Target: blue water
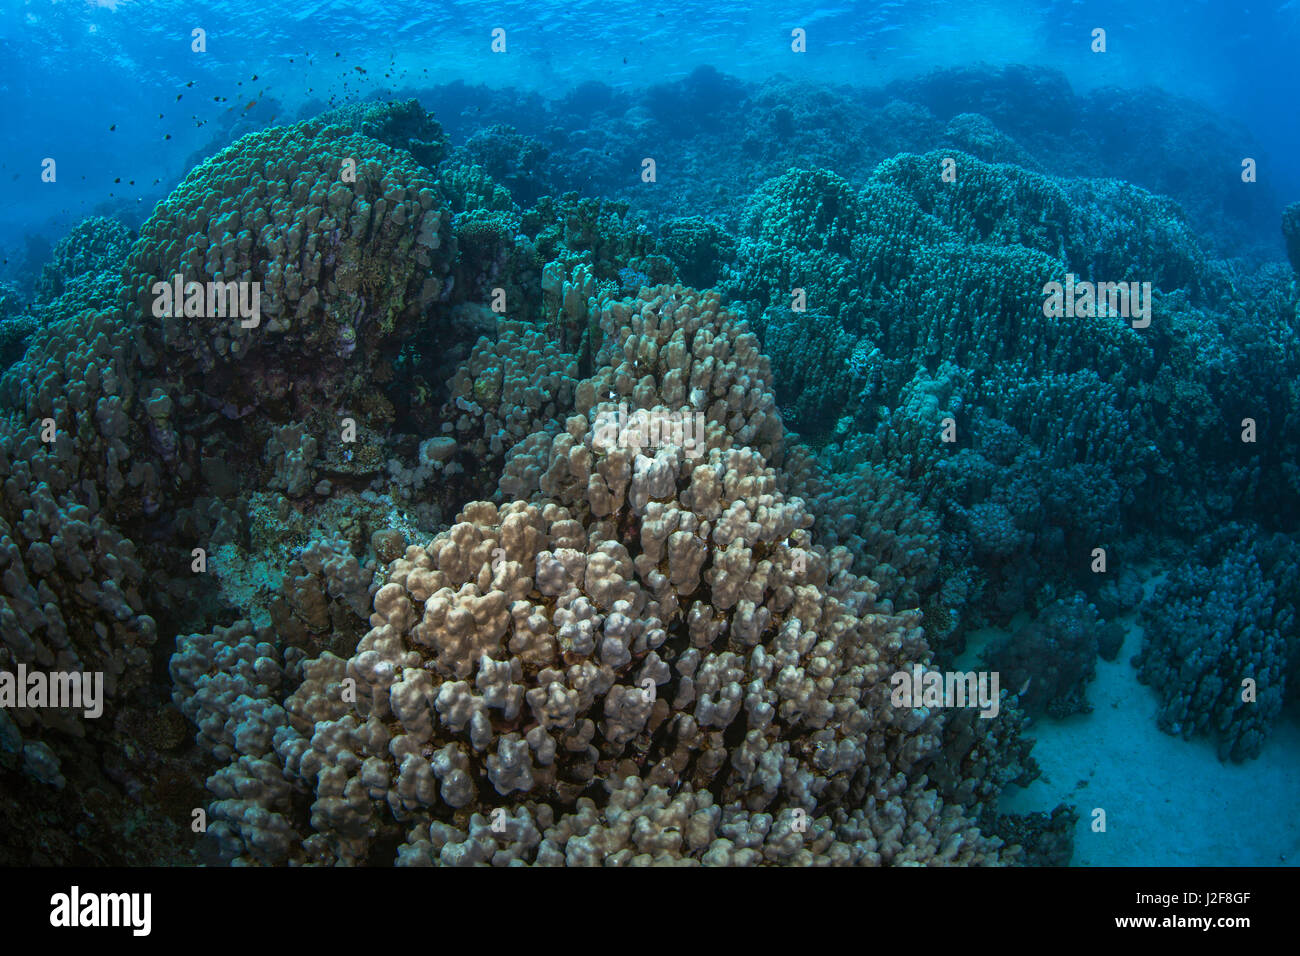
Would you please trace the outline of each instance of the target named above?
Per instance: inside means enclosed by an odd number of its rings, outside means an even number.
[[[589,79],[627,90],[682,78],[701,63],[752,82],[782,74],[829,83],[875,86],[937,68],[978,64],[1041,64],[1063,71],[1078,92],[1107,84],[1133,88],[1149,85],[1194,99],[1243,124],[1262,146],[1261,175],[1281,197],[1300,194],[1300,125],[1294,117],[1300,82],[1293,55],[1300,38],[1300,3],[1093,3],[906,2],[818,4],[677,2],[651,5],[623,0],[563,2],[311,3],[269,15],[232,2],[7,2],[0,18],[0,174],[7,196],[0,218],[0,244],[8,245],[32,229],[53,237],[103,203],[136,204],[145,212],[188,170],[185,160],[245,115],[254,126],[293,116],[310,99],[341,102],[459,80],[558,96]],[[65,173],[56,198],[40,189],[39,163],[46,156],[58,157]],[[1108,52],[1094,55],[1089,48],[1092,28],[1108,30]],[[807,30],[808,53],[790,53],[790,29]],[[507,28],[507,55],[490,52],[490,31]],[[191,53],[190,30],[207,30],[207,53]],[[1151,163],[1176,162],[1177,157],[1149,157]]]

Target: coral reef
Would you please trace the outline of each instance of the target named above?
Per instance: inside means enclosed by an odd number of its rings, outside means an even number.
[[[521,134],[511,125],[497,124],[480,129],[467,139],[461,150],[462,163],[481,166],[493,180],[503,185],[520,204],[531,204],[547,192],[545,188],[548,150],[543,144],[532,138]]]
[[[62,813],[87,815],[88,800],[136,799],[150,773],[188,773],[174,758],[141,742],[136,725],[160,691],[153,678],[160,631],[219,607],[218,592],[240,584],[239,567],[224,560],[250,532],[241,515],[252,513],[255,532],[275,519],[281,540],[294,532],[288,510],[260,511],[233,497],[259,470],[232,473],[225,463],[248,464],[272,438],[272,463],[295,494],[315,461],[304,423],[332,408],[377,420],[384,406],[373,393],[378,342],[401,320],[408,336],[452,254],[448,219],[432,189],[400,185],[417,167],[373,142],[309,124],[251,136],[198,170],[156,211],[129,252],[121,308],[47,309],[49,326],[0,382],[6,414],[0,421],[0,538],[4,549],[3,665],[105,675],[102,713],[20,708],[11,716],[30,776],[56,785],[74,754],[79,785],[63,796]],[[155,310],[155,282],[168,282],[178,269],[186,280],[259,280],[267,291],[260,323],[246,330],[237,317]],[[62,243],[53,276],[66,285],[121,252],[98,238],[121,233],[94,221]],[[357,180],[331,202],[327,189],[349,147],[360,164]],[[104,798],[101,783],[80,778],[99,767],[122,791]],[[195,545],[215,557],[214,575],[200,574],[205,557],[190,558]],[[158,522],[174,507],[179,515],[174,531]],[[112,847],[114,829],[107,826],[95,846]],[[218,539],[185,537],[186,525]],[[392,268],[404,256],[411,265],[406,275]],[[365,377],[351,356],[372,362]]]
[[[675,264],[684,283],[699,288],[708,288],[716,283],[724,266],[730,264],[735,255],[735,240],[719,225],[700,216],[690,216],[668,220],[660,228],[660,244],[663,251]]]
[[[387,568],[366,633],[352,656],[291,660],[249,626],[191,637],[173,659],[177,702],[201,728],[201,742],[227,765],[211,778],[213,831],[226,857],[248,862],[362,863],[397,833],[405,834],[396,859],[406,865],[528,862],[613,865],[680,860],[739,865],[757,863],[994,862],[1001,844],[984,839],[965,813],[928,788],[923,769],[943,751],[942,715],[888,706],[890,674],[928,654],[915,617],[875,603],[875,584],[848,572],[849,554],[812,545],[803,503],[780,494],[769,460],[780,461],[782,430],[772,405],[770,373],[751,333],[718,309],[717,298],[662,286],[631,300],[602,299],[596,304],[606,336],[598,372],[575,388],[576,404],[562,431],[534,448],[544,464],[530,501],[471,504],[427,546],[412,546]],[[599,438],[619,400],[664,413],[699,407],[708,422],[697,449],[670,438],[638,454],[647,439],[625,431],[613,446]]]
[[[1086,699],[1086,686],[1095,676],[1095,663],[1101,643],[1117,652],[1122,640],[1122,628],[1116,623],[1103,623],[1094,607],[1081,592],[1068,599],[1057,599],[1040,611],[1029,623],[986,649],[983,665],[999,672],[1009,688],[1016,688],[1020,707],[1030,716],[1037,717],[1045,713],[1057,718],[1092,710]]]
[[[563,351],[538,328],[502,319],[496,340],[480,338],[467,362],[460,367],[450,382],[451,399],[442,416],[453,425],[446,430],[439,454],[458,459],[454,467],[473,471],[481,477],[475,487],[487,487],[500,475],[518,442],[558,431],[573,405],[577,373],[577,357]]]
[[[1134,663],[1139,669],[1139,679],[1155,688],[1162,701],[1157,720],[1164,731],[1187,738],[1204,734],[1216,740],[1221,758],[1239,761],[1256,756],[1288,697],[1288,688],[1297,680],[1300,646],[1297,642],[1296,614],[1300,604],[1300,550],[1291,536],[1262,534],[1240,525],[1230,525],[1206,537],[1185,562],[1176,567],[1143,606],[1144,641]]]
[[[40,328],[40,323],[29,311],[29,305],[16,287],[8,283],[0,283],[0,372],[10,367],[23,356],[34,335]]]
[[[1193,226],[1219,213],[1254,222],[1216,187],[1184,209],[1180,176],[1213,161],[1195,150],[1210,137],[1163,99],[1144,141],[1188,150],[1188,169],[1104,178],[1127,162],[1090,143],[1054,163],[1074,115],[1110,115],[1121,94],[1074,94],[1059,75],[1036,70],[948,71],[862,95],[783,79],[754,87],[706,69],[635,95],[593,82],[552,103],[461,86],[391,103],[361,103],[244,136],[193,168],[134,235],[114,219],[86,219],[55,246],[37,285],[0,286],[0,664],[105,676],[103,709],[0,707],[0,859],[10,862],[454,865],[1061,864],[1069,861],[1074,810],[1015,817],[997,812],[1002,791],[1036,778],[1029,721],[1083,711],[1096,657],[1115,658],[1124,638],[1112,619],[1142,608],[1140,673],[1161,697],[1160,725],[1172,733],[1214,735],[1225,760],[1257,755],[1295,677],[1300,357],[1293,278],[1284,265],[1221,260]],[[998,713],[893,704],[892,676],[950,667],[975,626],[1011,626],[985,660],[1003,675]],[[1045,281],[1149,282],[1150,325],[1090,310],[1055,317],[1043,309]],[[1144,601],[1140,553],[1174,564],[1188,535],[1200,540]],[[1300,220],[1295,205],[1282,218],[1293,266]],[[664,181],[629,185],[649,152]],[[197,807],[206,807],[208,840],[187,829]],[[446,128],[424,106],[447,99]]]
[[[449,152],[450,144],[441,124],[414,99],[379,103],[364,102],[340,107],[322,113],[313,118],[324,124],[342,126],[394,148],[406,151],[420,165],[430,170],[436,169]]]
[[[750,318],[776,364],[777,396],[788,421],[817,455],[792,488],[812,503],[820,530],[851,546],[858,570],[878,580],[889,596],[948,620],[955,650],[965,629],[985,619],[1004,624],[1048,580],[1095,590],[1083,559],[1092,547],[1144,522],[1146,502],[1138,490],[1159,475],[1172,528],[1201,529],[1247,509],[1264,516],[1291,510],[1295,487],[1276,470],[1240,481],[1241,462],[1209,436],[1223,427],[1223,407],[1246,408],[1289,436],[1297,426],[1295,396],[1258,372],[1259,364],[1300,371],[1290,305],[1259,297],[1245,347],[1229,346],[1242,336],[1240,294],[1255,281],[1209,259],[1169,201],[1114,181],[1062,180],[956,153],[897,156],[881,164],[861,191],[826,170],[793,170],[756,191],[742,220],[737,260],[720,283],[727,302]],[[1086,315],[1055,320],[1044,316],[1043,279],[1069,273],[1096,279],[1138,276],[1152,285],[1152,310],[1161,317],[1144,330],[1118,316]],[[868,495],[902,503],[897,509],[859,514],[853,503]],[[971,554],[977,558],[970,587],[952,590]],[[954,183],[941,179],[945,157],[957,163]],[[955,441],[941,442],[943,421],[952,420]],[[905,588],[885,565],[904,569]]]
[[[134,237],[130,230],[119,221],[103,217],[93,217],[82,221],[54,246],[51,259],[43,267],[35,289],[36,302],[46,304],[77,289],[80,300],[103,307],[112,304],[112,294],[116,289],[116,278]],[[102,297],[103,275],[108,274],[109,297]],[[100,295],[80,288],[87,285],[100,286]]]
[[[242,417],[272,401],[288,401],[304,419],[308,408],[340,408],[364,388],[386,337],[412,334],[422,311],[446,292],[444,280],[454,254],[450,241],[450,219],[435,186],[410,159],[371,140],[315,122],[252,134],[196,170],[159,207],[131,251],[132,301],[145,315],[155,315],[156,282],[170,283],[175,274],[218,281],[261,282],[260,322],[256,326],[226,315],[158,315],[156,347],[174,359],[174,376],[197,388],[209,377],[213,405],[229,418]],[[240,375],[229,374],[237,362]]]
[[[1300,203],[1292,203],[1283,210],[1282,229],[1288,258],[1295,272],[1300,275]]]

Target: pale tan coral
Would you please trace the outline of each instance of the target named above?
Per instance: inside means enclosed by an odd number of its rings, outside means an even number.
[[[687,861],[737,865],[979,861],[995,859],[998,845],[981,837],[957,807],[944,807],[919,771],[943,743],[928,713],[889,706],[890,675],[927,653],[916,612],[900,614],[877,602],[875,585],[850,573],[851,554],[814,545],[803,501],[785,496],[765,452],[780,455],[779,421],[772,412],[766,367],[747,336],[711,299],[681,290],[658,290],[630,303],[610,303],[607,347],[625,360],[577,386],[578,408],[560,432],[537,444],[539,485],[529,501],[469,503],[450,528],[395,559],[374,599],[371,627],[342,671],[335,660],[303,667],[304,681],[284,704],[290,719],[275,742],[288,778],[314,795],[311,834],[299,850],[305,861],[358,861],[395,820],[407,828],[399,862],[456,864],[525,862],[618,865]],[[671,414],[664,392],[696,390],[707,399],[709,423],[695,454],[678,444],[671,429],[640,449],[597,439],[613,404],[596,398],[610,387]],[[337,693],[340,673],[355,681],[355,702],[313,707],[311,696]],[[599,810],[586,791],[605,780],[611,799]]]

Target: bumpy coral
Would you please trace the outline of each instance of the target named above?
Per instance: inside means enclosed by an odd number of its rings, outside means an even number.
[[[39,322],[32,316],[24,314],[0,320],[0,371],[8,368],[21,358],[30,343],[40,328]]]
[[[350,653],[365,630],[376,585],[373,566],[364,567],[344,541],[314,540],[304,548],[286,570],[270,612],[281,644],[313,650],[326,648],[335,653]],[[401,533],[393,531],[372,543],[376,550],[388,554],[405,546]]]
[[[223,413],[234,418],[272,400],[290,399],[304,419],[313,403],[336,408],[350,395],[372,386],[367,379],[385,338],[410,334],[425,310],[442,295],[451,257],[450,220],[435,185],[408,156],[336,127],[305,123],[251,134],[197,169],[158,207],[131,253],[131,302],[159,325],[154,347],[172,357],[176,374],[201,376],[191,384],[209,391]],[[256,324],[229,308],[194,315],[179,302],[159,302],[162,287],[178,273],[184,281],[259,283],[260,316]]]
[[[345,449],[341,440],[313,450],[312,436],[337,435],[350,413],[362,439],[393,416],[377,389],[387,364],[379,345],[410,337],[444,287],[455,245],[439,194],[410,159],[363,137],[314,123],[253,134],[198,169],[157,209],[128,257],[121,311],[97,301],[74,305],[76,283],[44,308],[48,328],[0,383],[6,414],[0,421],[0,542],[4,542],[1,665],[105,673],[104,714],[97,719],[72,711],[23,709],[16,717],[31,773],[50,781],[81,736],[93,742],[101,760],[77,766],[103,766],[129,795],[144,791],[139,775],[163,767],[138,719],[153,699],[155,615],[174,623],[208,613],[226,615],[220,600],[250,601],[247,613],[264,616],[265,564],[255,569],[244,548],[276,553],[281,543],[258,540],[268,515],[238,497],[257,478],[261,451],[270,445],[269,469],[289,492],[302,493],[315,465],[346,481],[378,469],[382,446]],[[183,306],[155,309],[156,286],[178,272],[186,281],[259,283],[261,314],[244,326],[239,315]],[[55,264],[59,275],[105,276],[80,269],[119,263],[120,247],[102,248],[89,226],[68,237]],[[341,594],[331,578],[318,586],[336,600],[360,587],[360,610],[368,612],[370,575],[357,568]],[[65,812],[86,815],[83,802],[98,792],[92,775],[88,789],[81,776]],[[298,522],[287,501],[273,516],[288,537]],[[288,603],[311,621],[315,607],[298,591]],[[323,644],[351,651],[344,628]],[[357,163],[355,183],[344,172],[346,159]],[[223,422],[242,417],[243,429],[224,430]],[[322,516],[343,510],[326,501]]]
[[[55,245],[50,261],[44,266],[40,277],[36,284],[36,299],[42,303],[48,303],[80,286],[91,285],[101,281],[101,275],[108,274],[109,287],[115,289],[117,276],[134,237],[129,228],[117,220],[104,217],[91,217],[80,222]],[[102,307],[111,303],[99,302]]]
[[[1286,246],[1287,256],[1296,273],[1300,275],[1300,203],[1292,203],[1283,211],[1282,222],[1282,230]]]
[[[493,180],[481,166],[449,163],[441,170],[440,185],[452,211],[456,214],[471,211],[494,212],[508,215],[511,219],[518,221],[520,210],[511,193]]]
[[[65,492],[61,494],[44,481],[32,483],[31,476],[50,468],[52,457],[25,444],[14,447],[6,440],[0,447],[0,475],[6,480],[5,515],[0,517],[0,568],[3,574],[3,603],[0,607],[3,641],[0,651],[0,667],[12,673],[20,663],[31,669],[102,674],[110,722],[116,706],[149,681],[149,648],[156,638],[156,628],[139,595],[144,575],[133,545],[96,513]],[[15,719],[21,728],[46,726],[79,736],[85,733],[82,711],[16,709]]]
[[[1019,144],[1000,130],[986,117],[973,113],[962,113],[952,117],[944,130],[944,138],[958,149],[988,163],[1009,163],[1028,170],[1038,170],[1040,165]]]
[[[629,204],[592,198],[579,198],[578,193],[567,193],[559,197],[543,197],[523,215],[522,229],[533,237],[539,254],[545,262],[559,262],[564,269],[578,262],[587,263],[596,279],[615,281],[619,268],[632,267],[647,274],[654,284],[676,279],[672,265],[658,250],[657,244],[645,226],[629,215]]]
[[[998,671],[1008,687],[1018,691],[1019,705],[1028,715],[1036,717],[1044,713],[1059,718],[1078,712],[1090,712],[1092,708],[1086,701],[1086,686],[1095,676],[1095,663],[1101,643],[1116,647],[1122,642],[1119,625],[1102,623],[1095,607],[1088,603],[1083,593],[1077,593],[1070,599],[1059,599],[1044,608],[1030,623],[988,649],[985,656],[985,666]]]
[[[469,504],[451,528],[392,562],[375,597],[370,629],[347,662],[330,654],[292,666],[245,626],[232,646],[229,633],[194,639],[173,661],[180,698],[228,765],[209,781],[222,852],[246,862],[362,862],[389,833],[406,833],[399,862],[624,864],[684,860],[711,863],[994,862],[999,847],[928,785],[923,771],[945,748],[942,716],[890,705],[890,675],[928,654],[914,611],[897,615],[876,601],[876,585],[849,572],[849,553],[813,545],[803,501],[783,495],[771,465],[783,449],[767,365],[750,332],[718,308],[717,297],[666,287],[643,290],[637,300],[595,302],[607,338],[600,368],[575,388],[576,407],[561,431],[536,448],[544,464],[531,501]],[[680,424],[649,431],[617,403],[670,417],[702,412],[705,427],[688,436]],[[226,652],[248,664],[222,668],[213,692],[187,674],[212,671],[206,662]],[[311,801],[306,820],[293,814],[295,791]],[[608,780],[609,800],[599,806],[590,798]],[[274,676],[302,682],[287,695]]]
[[[480,337],[470,356],[453,377],[450,384],[451,399],[444,410],[448,433],[435,441],[452,443],[446,455],[456,455],[458,469],[469,468],[490,476],[500,475],[513,448],[523,439],[559,431],[564,416],[572,409],[577,373],[576,357],[561,350],[559,344],[534,327],[504,318],[499,320],[496,340]]]
[[[85,813],[87,766],[99,767],[95,754],[116,771],[122,760],[113,746],[118,723],[151,694],[151,653],[159,631],[145,596],[150,586],[138,549],[113,521],[114,513],[136,512],[156,491],[158,474],[145,455],[134,456],[131,445],[139,438],[123,409],[131,397],[129,345],[116,318],[87,314],[52,326],[0,383],[9,406],[0,427],[0,670],[78,674],[103,689],[98,713],[87,707],[16,707],[12,712],[8,735],[16,739],[22,756],[17,768],[35,782],[58,788],[75,779],[56,802],[46,796],[33,798],[66,814]]]
[[[265,458],[272,471],[267,487],[276,490],[283,490],[291,497],[302,497],[315,483],[315,473],[312,466],[317,457],[318,443],[301,425],[287,425],[276,429],[266,445]]]
[[[1288,685],[1295,681],[1297,656],[1296,615],[1300,602],[1300,552],[1288,536],[1255,534],[1238,525],[1230,525],[1201,542],[1192,559],[1176,567],[1143,608],[1144,638],[1142,650],[1135,660],[1141,680],[1156,689],[1162,701],[1157,721],[1164,731],[1187,738],[1206,734],[1217,741],[1220,759],[1244,760],[1256,756],[1288,697]]]
[[[939,518],[925,508],[919,493],[888,468],[872,462],[860,462],[842,471],[825,470],[815,458],[812,466],[817,470],[796,486],[808,499],[816,518],[815,531],[819,540],[830,546],[844,546],[854,557],[854,572],[868,576],[879,585],[881,595],[890,599],[898,607],[920,607],[933,584],[940,560]]]
[[[404,101],[385,103],[358,103],[331,110],[316,117],[317,121],[329,125],[344,126],[396,149],[406,150],[421,165],[431,170],[436,169],[448,153],[449,146],[448,139],[440,123],[413,98]]]
[[[1091,547],[1150,517],[1144,490],[1159,475],[1169,526],[1198,532],[1243,511],[1264,517],[1291,512],[1297,501],[1289,472],[1246,465],[1223,449],[1224,408],[1241,408],[1284,443],[1299,435],[1298,395],[1259,368],[1300,370],[1300,345],[1287,306],[1256,279],[1230,273],[1207,258],[1176,204],[1117,181],[1055,178],[952,151],[899,155],[880,164],[860,191],[825,170],[793,170],[756,191],[741,224],[736,265],[724,272],[721,286],[728,304],[751,319],[773,361],[782,413],[819,458],[790,489],[811,501],[820,531],[854,548],[858,571],[876,576],[889,595],[938,610],[952,621],[953,641],[980,619],[1006,623],[1049,580],[1095,589],[1071,549]],[[1067,274],[1094,281],[1150,282],[1150,326],[1134,327],[1136,316],[1091,314],[1049,319],[1044,313],[1044,281],[1065,281]],[[856,513],[853,488],[886,489],[907,488],[909,520],[920,536],[890,527],[875,510]],[[916,554],[902,588],[879,563],[901,531],[905,553]],[[936,589],[949,586],[962,605],[948,607]],[[948,417],[954,430],[942,445],[937,435]],[[964,574],[970,581],[958,597],[954,582]],[[938,396],[938,405],[916,403],[925,393]],[[929,577],[936,562],[950,573]]]
[[[715,285],[722,268],[735,258],[735,240],[717,224],[699,216],[672,218],[661,227],[660,240],[664,253],[674,261],[685,284],[700,288]]]
[[[16,287],[8,283],[0,282],[0,373],[12,366],[24,353],[34,334],[38,331],[40,324],[34,316],[29,313],[29,305]]]
[[[499,124],[480,129],[467,140],[461,152],[470,164],[480,166],[495,180],[507,187],[518,202],[528,204],[540,198],[546,178],[545,172],[548,150],[543,144],[520,133],[510,125]]]

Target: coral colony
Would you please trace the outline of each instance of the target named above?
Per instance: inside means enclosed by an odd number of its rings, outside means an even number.
[[[1292,261],[1230,262],[1203,236],[1212,208],[1157,181],[1135,186],[1087,142],[1061,175],[1030,113],[1083,108],[1052,71],[971,71],[894,85],[874,106],[777,82],[747,86],[708,69],[637,95],[595,84],[537,107],[553,132],[592,123],[592,149],[567,159],[558,140],[519,132],[487,92],[430,90],[426,105],[479,97],[484,123],[453,138],[415,98],[265,120],[194,164],[135,228],[109,215],[84,219],[53,247],[31,285],[0,285],[0,779],[0,857],[9,862],[316,864],[1044,864],[1070,861],[1077,812],[1002,813],[1000,795],[1038,777],[1028,722],[1086,712],[1097,659],[1116,660],[1131,621],[1144,625],[1128,650],[1169,734],[1210,739],[1226,761],[1255,759],[1296,687],[1300,404],[1295,286],[1300,212],[1284,217]],[[64,925],[146,925],[149,910],[70,888]],[[666,141],[606,182],[598,164],[628,113]],[[987,116],[940,107],[956,75],[1025,102]],[[1125,111],[1123,94],[1101,91],[1088,109]],[[712,117],[707,133],[668,134],[693,115]],[[678,184],[630,202],[674,166]],[[1197,136],[1153,121],[1149,137]],[[1000,635],[961,656],[983,627]],[[783,144],[807,130],[798,163]]]

